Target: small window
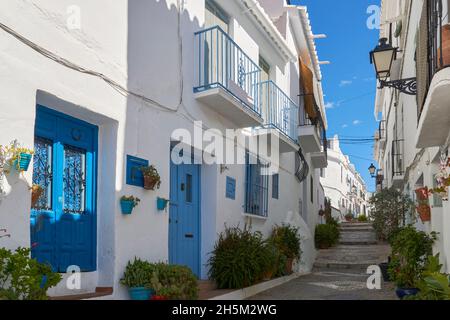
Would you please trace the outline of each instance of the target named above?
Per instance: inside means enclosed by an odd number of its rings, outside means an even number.
[[[267,165],[267,164],[262,163],[261,159],[251,156],[247,151],[246,156],[246,183],[245,206],[245,213],[266,217],[267,217],[268,213],[268,175],[263,172]]]
[[[192,201],[192,176],[191,174],[187,174],[186,177],[186,202],[191,203]]]
[[[279,174],[274,174],[272,177],[272,198],[277,199],[279,199]]]

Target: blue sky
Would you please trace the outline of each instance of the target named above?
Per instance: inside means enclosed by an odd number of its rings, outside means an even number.
[[[320,61],[331,60],[331,65],[322,65],[324,98],[327,107],[328,129],[328,138],[337,134],[342,138],[372,138],[378,126],[373,115],[376,84],[373,66],[369,62],[369,52],[376,46],[379,33],[377,29],[370,30],[367,26],[367,21],[369,17],[367,10],[370,5],[380,5],[378,0],[345,0],[341,1],[331,0],[295,0],[291,3],[307,6],[314,34],[327,34],[327,39],[317,39],[316,44]],[[373,147],[373,141],[363,145],[347,144],[341,143],[341,148],[350,158],[365,180],[370,191],[375,190],[374,181],[370,176],[367,169],[372,161]]]

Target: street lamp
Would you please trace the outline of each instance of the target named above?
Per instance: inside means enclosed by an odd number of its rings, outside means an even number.
[[[370,174],[372,178],[375,178],[376,177],[375,172],[376,172],[376,168],[373,163],[372,163],[368,169]]]
[[[417,83],[416,78],[410,78],[395,80],[388,81],[387,79],[391,76],[392,67],[393,63],[397,56],[398,48],[395,48],[389,43],[387,38],[381,38],[378,44],[370,54],[370,63],[374,64],[376,76],[380,83],[380,89],[385,87],[389,87],[397,89],[401,92],[411,95],[417,95]]]

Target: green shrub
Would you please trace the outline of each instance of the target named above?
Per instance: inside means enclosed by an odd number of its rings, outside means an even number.
[[[52,272],[51,266],[40,263],[36,260],[30,257],[30,249],[24,248],[18,248],[13,252],[4,248],[0,248],[0,299],[17,300],[44,300],[48,298],[46,293],[49,288],[58,284],[62,277],[58,273]]]
[[[316,248],[322,249],[326,249],[335,245],[337,242],[339,238],[339,233],[340,235],[339,229],[337,225],[333,223],[329,223],[325,224],[320,224],[316,226],[315,233],[315,242]]]
[[[285,256],[289,259],[299,259],[301,255],[301,249],[300,245],[302,240],[298,234],[298,228],[290,225],[285,225],[279,226],[277,225],[273,227],[271,236],[268,240],[273,243],[279,251],[279,252]]]
[[[151,280],[151,287],[155,292],[156,295],[163,296],[172,300],[194,300],[198,298],[198,286],[196,277],[188,267],[176,265],[170,265],[163,263],[153,264],[154,271]]]
[[[252,285],[262,278],[267,271],[267,267],[273,257],[273,253],[262,238],[262,234],[258,232],[253,233],[246,228],[242,230],[237,227],[232,228],[227,228],[220,234],[209,259],[208,264],[210,267],[209,274],[210,278],[216,281],[218,288],[223,289],[228,288],[232,289],[237,288],[243,288]]]
[[[154,271],[155,270],[154,265],[146,261],[144,261],[135,257],[133,262],[129,261],[127,264],[123,277],[120,281],[120,283],[130,288],[135,287],[142,287],[151,288],[151,278]]]
[[[368,220],[367,216],[363,215],[359,215],[361,216],[358,216],[358,221],[361,222],[367,222]]]
[[[433,244],[436,239],[436,233],[432,233],[429,235],[424,232],[416,230],[413,226],[408,226],[401,228],[390,237],[391,248],[392,248],[391,260],[388,271],[391,278],[397,285],[399,287],[415,287],[418,280],[422,278],[422,274],[425,269],[428,256],[432,255],[432,248]]]

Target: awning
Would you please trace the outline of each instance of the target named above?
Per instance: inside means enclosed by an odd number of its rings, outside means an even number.
[[[305,110],[308,115],[313,121],[317,116],[315,95],[314,97],[313,75],[312,71],[302,62],[299,57],[300,75],[300,88],[303,96],[304,102]]]

